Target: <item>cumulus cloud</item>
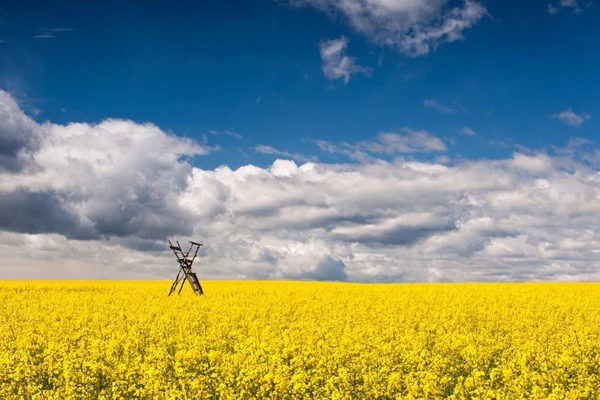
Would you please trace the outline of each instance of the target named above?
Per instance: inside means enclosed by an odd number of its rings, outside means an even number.
[[[87,238],[136,236],[145,239],[159,239],[176,232],[192,232],[192,225],[184,211],[174,205],[177,191],[184,187],[191,167],[181,157],[206,154],[213,149],[185,139],[168,135],[153,125],[121,120],[108,120],[96,125],[77,123],[66,125],[45,124],[39,125],[23,114],[9,94],[3,92],[0,97],[0,171],[6,171],[0,180],[1,229],[25,233],[61,233],[67,237]]]
[[[321,60],[322,60],[322,70],[326,78],[332,80],[343,79],[345,83],[349,82],[351,76],[354,74],[360,73],[368,75],[370,71],[368,68],[357,65],[355,59],[345,54],[348,43],[348,39],[343,36],[338,39],[324,40],[319,43]]]
[[[0,172],[7,171],[17,172],[33,164],[33,153],[39,149],[40,143],[44,133],[44,128],[36,124],[32,119],[25,115],[11,95],[4,91],[0,91]]]
[[[549,115],[549,118],[555,119],[559,120],[566,125],[573,126],[577,127],[582,125],[585,121],[591,119],[591,115],[587,113],[583,112],[579,114],[575,113],[570,107],[560,112]]]
[[[67,205],[60,196],[51,192],[32,192],[24,190],[17,190],[4,193],[0,193],[0,229],[8,231],[32,234],[45,233],[56,233],[63,234],[66,238],[81,239],[98,239],[99,236],[91,224],[81,221],[76,211]]]
[[[175,260],[166,245],[166,238],[204,242],[196,268],[202,279],[225,278],[345,280],[350,281],[579,280],[600,279],[600,162],[595,145],[575,139],[565,148],[551,152],[520,151],[503,160],[463,160],[447,165],[418,159],[418,155],[444,151],[444,143],[426,132],[406,130],[378,135],[375,139],[354,143],[324,143],[322,147],[366,154],[368,162],[342,163],[295,162],[284,157],[265,167],[247,165],[234,169],[223,165],[211,171],[192,166],[191,157],[210,153],[214,148],[168,134],[155,125],[108,119],[97,124],[40,124],[27,120],[4,93],[0,123],[10,151],[0,148],[13,161],[22,153],[29,154],[18,167],[0,169],[0,277],[24,277],[36,272],[45,277],[171,278],[176,272]],[[414,160],[382,160],[379,155],[412,153]]]
[[[377,0],[349,0],[345,1],[329,0],[288,0],[287,3],[296,6],[309,6],[326,13],[333,17],[341,15],[345,23],[372,42],[377,44],[394,47],[409,56],[422,56],[436,49],[440,44],[464,39],[464,31],[474,25],[487,14],[485,7],[475,0],[465,0],[455,7],[449,7],[446,0],[403,0],[399,1]]]
[[[347,280],[346,267],[344,263],[341,259],[330,257],[332,256],[327,256],[322,259],[308,275],[310,278],[321,281],[343,281]]]

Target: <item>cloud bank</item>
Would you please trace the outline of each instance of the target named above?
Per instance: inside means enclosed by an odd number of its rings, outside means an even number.
[[[518,152],[505,159],[436,163],[419,160],[419,155],[446,154],[447,145],[429,132],[408,129],[381,133],[374,139],[357,143],[320,143],[319,148],[348,159],[338,163],[297,162],[280,158],[267,167],[247,165],[234,170],[225,165],[209,171],[194,167],[191,158],[208,154],[216,149],[166,133],[155,125],[123,120],[107,120],[99,123],[39,124],[27,117],[8,93],[0,93],[0,260],[0,277],[101,277],[172,278],[177,267],[165,243],[168,237],[182,242],[193,238],[205,244],[196,268],[202,278],[301,279],[368,281],[592,280],[600,278],[600,151],[589,143],[575,140],[552,153]]]

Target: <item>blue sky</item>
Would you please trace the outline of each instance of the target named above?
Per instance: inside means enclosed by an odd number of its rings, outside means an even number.
[[[213,168],[222,163],[237,166],[250,162],[264,166],[277,156],[257,154],[252,147],[265,144],[284,151],[333,160],[315,146],[314,140],[353,142],[406,127],[455,140],[450,153],[470,158],[505,156],[514,148],[498,146],[498,142],[534,147],[565,144],[569,136],[594,138],[598,125],[594,116],[600,114],[600,83],[594,77],[600,65],[598,4],[580,3],[580,13],[572,7],[559,7],[557,13],[549,13],[549,1],[510,2],[490,1],[483,2],[488,14],[463,31],[464,40],[444,44],[420,57],[410,57],[394,48],[373,43],[341,17],[331,17],[313,6],[296,7],[268,0],[248,2],[165,2],[109,1],[100,6],[78,1],[44,2],[4,2],[0,7],[0,46],[0,88],[12,92],[36,120],[63,123],[71,121],[97,122],[109,117],[153,122],[168,132],[199,139],[206,133],[210,145],[219,145],[222,150],[197,161],[203,167]],[[343,37],[348,39],[346,52],[357,64],[370,69],[370,74],[353,74],[347,83],[342,79],[327,79],[323,72],[318,42]],[[576,128],[547,116],[571,108],[576,114],[587,113],[592,117]],[[445,114],[423,103],[429,99],[457,111]],[[234,131],[244,136],[239,140],[227,135],[209,135],[210,131]],[[477,133],[473,137],[459,133],[465,126]],[[48,32],[53,38],[33,38]],[[73,29],[55,32],[42,29]]]
[[[510,2],[493,0],[285,0],[242,2],[173,2],[155,1],[59,2],[17,1],[0,4],[0,278],[170,278],[174,270],[166,239],[204,243],[200,271],[202,278],[313,279],[370,281],[459,281],[600,280],[600,149],[597,139],[600,110],[599,4],[582,0]]]

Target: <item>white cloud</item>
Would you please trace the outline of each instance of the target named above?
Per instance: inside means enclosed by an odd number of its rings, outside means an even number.
[[[0,172],[5,171],[11,171],[15,172],[25,169],[32,161],[33,153],[39,148],[44,132],[32,119],[24,114],[17,103],[9,93],[0,90]]]
[[[322,70],[326,78],[332,80],[339,79],[343,79],[345,83],[349,82],[351,75],[358,73],[369,74],[370,70],[367,68],[357,65],[354,58],[350,57],[345,54],[348,43],[348,39],[343,36],[341,38],[321,41],[319,44],[322,63]]]
[[[468,135],[472,136],[476,135],[476,132],[472,129],[469,127],[463,127],[461,130],[462,133]]]
[[[481,19],[486,13],[486,9],[479,3],[467,0],[462,8],[454,8],[444,15],[441,20],[432,26],[417,26],[410,35],[406,36],[398,45],[407,55],[415,57],[425,55],[434,50],[442,43],[447,42],[452,42],[458,40],[464,40],[463,30],[471,27]]]
[[[278,150],[272,146],[264,145],[255,146],[255,150],[260,153],[266,154],[283,156],[291,158],[295,160],[304,162],[311,161],[316,161],[315,157],[307,157],[301,154],[297,153],[291,153],[286,151]]]
[[[587,120],[591,119],[591,115],[587,113],[583,112],[579,114],[575,113],[571,108],[567,108],[567,109],[560,112],[549,115],[549,118],[558,119],[566,125],[573,126],[579,126],[583,124]]]
[[[445,105],[440,104],[440,103],[433,99],[426,99],[423,104],[427,107],[435,109],[442,113],[447,114],[451,114],[456,112],[460,110],[463,111],[467,111],[461,106],[457,106],[457,108],[455,108]]]
[[[579,4],[577,0],[560,0],[554,5],[548,3],[548,14],[555,14],[561,9],[573,9],[573,12],[578,13],[583,11]],[[592,3],[589,1],[588,6]]]
[[[229,130],[217,131],[219,130],[210,130],[209,133],[213,135],[222,135],[234,137],[236,139],[242,139],[243,137],[243,135],[242,135],[237,132]]]
[[[368,162],[373,159],[369,154],[359,149],[357,145],[352,145],[347,143],[343,143],[340,145],[336,144],[323,140],[317,140],[316,143],[319,149],[325,152],[334,154],[337,153],[342,154],[353,160],[361,162]]]
[[[415,130],[408,128],[404,128],[399,132],[379,132],[376,139],[365,140],[352,144],[345,142],[338,145],[322,140],[317,141],[318,147],[323,151],[331,153],[339,153],[345,155],[353,160],[365,163],[378,160],[373,156],[384,154],[394,155],[401,154],[426,153],[446,151],[447,147],[442,140],[423,130]]]
[[[401,0],[397,1],[381,0],[287,0],[291,4],[297,6],[311,6],[334,17],[341,15],[344,21],[357,32],[362,34],[372,42],[377,44],[395,47],[400,51],[410,56],[422,56],[437,48],[442,43],[464,39],[463,31],[471,27],[479,21],[487,12],[484,6],[474,0],[466,0],[456,7],[448,7],[445,0]]]
[[[48,32],[59,32],[74,31],[74,29],[72,28],[41,28],[38,30]]]
[[[9,94],[0,91],[0,171],[7,171],[0,180],[0,202],[3,213],[0,217],[0,228],[27,233],[60,233],[72,238],[100,238],[104,235],[126,236],[131,235],[144,239],[152,239],[183,229],[191,232],[190,223],[181,209],[173,208],[174,194],[184,183],[191,167],[181,158],[205,154],[216,149],[167,134],[154,125],[121,120],[106,120],[96,125],[73,123],[68,125],[38,124],[23,114]]]
[[[266,168],[248,165],[233,170],[225,165],[210,171],[192,166],[186,158],[209,153],[215,149],[168,134],[154,125],[112,119],[95,124],[38,124],[25,116],[6,93],[0,95],[0,153],[3,157],[0,180],[0,277],[47,277],[172,278],[178,267],[166,245],[167,236],[182,242],[193,238],[205,244],[196,265],[200,278],[262,278],[376,281],[499,280],[587,280],[600,278],[600,158],[594,158],[597,148],[575,140],[556,154],[520,151],[505,159],[455,162],[450,165],[398,158],[392,162],[381,160],[377,155],[444,151],[445,146],[428,133],[408,130],[379,134],[376,139],[350,144],[321,142],[322,148],[365,153],[369,162],[329,164],[278,159]]]
[[[45,33],[37,35],[36,35],[32,38],[39,39],[48,39],[55,38],[55,36],[50,33]]]
[[[548,156],[541,154],[533,156],[529,156],[524,154],[515,154],[508,164],[512,168],[536,174],[541,175],[548,172],[552,169],[552,160]]]
[[[72,31],[75,29],[69,28],[40,28],[39,30],[44,32],[42,33],[34,36],[35,39],[47,39],[56,38],[55,34],[58,33]]]
[[[402,133],[379,132],[377,141],[371,141],[359,142],[358,146],[375,153],[409,153],[439,151],[445,151],[447,146],[438,138],[423,130],[414,130],[407,128],[403,128]]]

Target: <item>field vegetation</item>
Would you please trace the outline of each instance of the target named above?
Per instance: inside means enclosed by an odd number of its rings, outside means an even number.
[[[375,284],[293,282],[203,281],[205,296],[194,296],[186,282],[182,295],[166,297],[170,282],[7,282],[0,282],[0,399],[424,399],[600,399],[600,283]]]

